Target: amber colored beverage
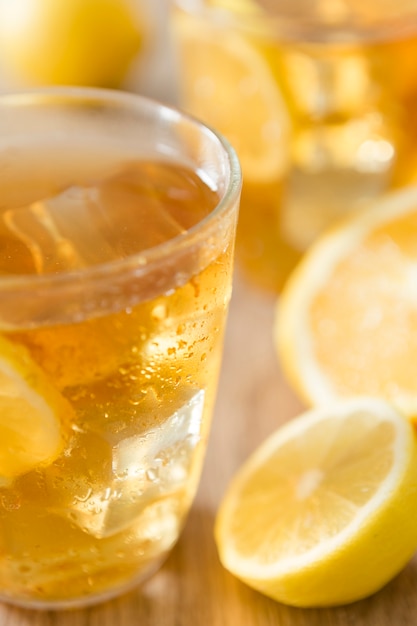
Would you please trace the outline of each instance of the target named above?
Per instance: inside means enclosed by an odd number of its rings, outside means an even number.
[[[0,596],[6,600],[38,608],[76,606],[104,599],[145,578],[158,567],[176,541],[196,491],[207,440],[221,358],[224,325],[231,292],[233,245],[239,187],[238,165],[230,148],[208,130],[174,111],[142,99],[92,90],[63,91],[0,99],[0,256]],[[16,432],[10,433],[10,423],[17,424]]]
[[[347,214],[367,206],[368,202],[390,190],[408,183],[417,178],[417,2],[397,0],[233,0],[176,0],[173,23],[180,65],[180,98],[183,106],[223,132],[236,148],[242,164],[244,179],[237,243],[237,257],[248,276],[265,287],[279,291],[298,259],[322,231]]]

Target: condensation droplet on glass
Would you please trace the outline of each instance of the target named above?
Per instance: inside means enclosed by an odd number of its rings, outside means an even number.
[[[112,495],[112,491],[111,487],[107,487],[105,490],[103,495],[102,498],[103,501],[109,501]]]
[[[153,308],[152,313],[152,318],[156,321],[161,321],[165,319],[167,315],[166,306],[162,304],[158,304]]]
[[[79,494],[74,495],[74,501],[77,502],[87,502],[90,497],[92,494],[92,489],[90,488],[88,488],[87,492],[83,495],[77,495]]]
[[[146,472],[146,476],[150,482],[155,482],[157,479],[158,478],[157,473],[154,468],[148,468]]]

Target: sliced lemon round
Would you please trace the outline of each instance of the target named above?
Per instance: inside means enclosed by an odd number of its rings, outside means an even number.
[[[317,241],[306,255],[288,282],[278,303],[275,325],[275,341],[284,371],[299,393],[311,404],[318,404],[332,398],[363,394],[383,397],[411,416],[417,415],[417,371],[415,365],[417,350],[417,248],[415,244],[417,228],[417,187],[412,187],[389,196],[340,225]]]
[[[215,534],[221,561],[228,570],[252,587],[281,602],[300,607],[328,606],[348,603],[367,596],[378,590],[402,569],[417,548],[417,528],[414,520],[417,510],[417,450],[416,435],[410,422],[384,401],[370,398],[356,398],[312,410],[284,425],[261,445],[236,474],[225,494],[216,519]]]
[[[178,12],[174,24],[179,48],[181,67],[181,98],[185,107],[193,114],[216,128],[227,137],[237,151],[242,164],[245,178],[253,182],[273,181],[281,178],[288,167],[289,157],[289,118],[278,86],[265,57],[250,40],[237,31],[223,30],[215,25],[210,26],[203,22],[200,28],[194,18]]]
[[[0,477],[5,478],[12,478],[27,472],[38,466],[52,462],[62,451],[72,417],[72,408],[54,387],[22,346],[13,343],[0,336]]]

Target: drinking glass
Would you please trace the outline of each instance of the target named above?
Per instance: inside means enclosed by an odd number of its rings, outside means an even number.
[[[417,1],[411,0],[174,0],[172,22],[179,68],[179,98],[182,106],[217,128],[231,140],[241,160],[244,180],[237,238],[237,258],[248,276],[265,287],[279,291],[300,257],[322,231],[347,214],[360,210],[389,190],[408,184],[417,178]]]
[[[176,110],[142,97],[115,91],[84,88],[52,88],[0,97],[0,599],[28,607],[59,608],[87,605],[112,597],[144,579],[157,569],[176,542],[197,488],[208,436],[220,366],[225,322],[231,292],[234,240],[241,180],[238,161],[232,148],[218,134]]]

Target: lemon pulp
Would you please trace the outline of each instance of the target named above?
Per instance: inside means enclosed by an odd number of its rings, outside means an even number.
[[[279,601],[303,607],[335,605],[354,601],[373,593],[393,577],[411,557],[417,546],[415,519],[417,511],[417,454],[416,437],[410,422],[382,401],[369,398],[359,398],[311,411],[285,425],[274,434],[254,453],[237,473],[225,494],[218,513],[215,531],[220,557],[226,568],[251,586]]]

